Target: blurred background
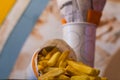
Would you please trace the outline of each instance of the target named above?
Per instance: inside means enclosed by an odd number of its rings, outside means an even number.
[[[106,6],[105,6],[101,20],[99,27],[97,28],[96,39],[95,59],[95,67],[101,70],[101,75],[103,76],[107,76],[109,80],[120,80],[120,62],[119,64],[120,56],[120,0],[107,0]],[[31,59],[32,56],[35,51],[48,40],[58,38],[58,39],[62,39],[62,26],[60,20],[61,20],[59,11],[57,5],[56,0],[49,0],[49,1],[46,6],[42,13],[38,18],[36,22],[35,22],[32,30],[22,46],[22,47],[21,51],[20,51],[11,71],[9,77],[9,79],[14,79],[19,78],[19,79],[23,78],[24,80],[25,76],[25,71],[30,63]],[[0,27],[0,53],[1,51],[0,57],[1,59],[2,51],[6,44],[7,40],[14,29],[15,27],[19,22],[19,21],[23,15],[22,15],[29,6],[30,3],[31,5],[31,1],[29,0],[17,0],[17,2],[16,2],[3,23]],[[42,2],[36,7],[40,9]],[[25,26],[23,27],[28,27],[29,29],[29,26]],[[37,10],[38,9],[34,9],[33,11]],[[6,66],[5,68],[9,67],[10,66]],[[21,38],[22,35],[18,37]],[[35,17],[32,17],[29,19],[33,18]],[[11,54],[12,56],[12,53],[8,53]],[[23,33],[25,32],[20,32]],[[17,48],[17,43],[16,46]]]

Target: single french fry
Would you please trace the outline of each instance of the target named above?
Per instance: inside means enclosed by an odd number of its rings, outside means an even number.
[[[62,60],[62,62],[66,60],[67,59],[70,52],[71,51],[66,50],[68,51],[64,51],[59,58],[57,64],[58,67],[60,63]]]
[[[57,80],[69,80],[71,79],[67,76],[63,74],[61,75],[58,77],[57,76]]]
[[[45,78],[54,77],[58,76],[66,72],[65,71],[63,68],[57,68],[55,69],[54,69],[40,76],[39,77],[40,80],[44,80]]]
[[[101,80],[101,78],[97,76],[89,76],[90,80]]]
[[[60,61],[59,66],[59,68],[65,68],[67,65],[67,61]]]
[[[44,60],[46,58],[43,56],[42,55],[41,60]]]
[[[38,57],[38,62],[41,61],[41,57],[43,57],[43,56],[39,54]]]
[[[67,73],[71,75],[72,76],[78,76],[85,75],[85,73],[83,73],[73,68],[72,68],[69,64],[66,68]]]
[[[98,76],[100,74],[100,70],[96,69],[95,68],[96,74],[93,76]]]
[[[38,77],[38,80],[57,80],[53,77],[49,77],[42,79],[39,78],[41,77]]]
[[[60,52],[56,52],[50,59],[47,64],[49,65],[47,66],[54,66],[56,63],[61,54]]]
[[[79,62],[75,62],[79,64],[83,64],[85,63]]]
[[[48,60],[43,60],[38,63],[38,64],[43,65],[41,66],[47,67]]]
[[[43,71],[43,73],[45,73],[58,68],[54,67],[46,67]]]
[[[94,75],[92,76],[99,74],[95,71],[97,70],[86,65],[76,63],[75,61],[67,61],[68,63],[68,65],[72,66],[72,67],[80,72],[90,75]]]
[[[90,78],[88,76],[84,75],[80,76],[73,76],[72,75],[71,80],[90,80]]]
[[[92,75],[93,76],[98,76],[100,72],[100,70],[92,68],[95,70],[96,74]],[[89,66],[81,62],[75,62],[81,65],[82,65]]]
[[[101,77],[101,80],[109,80],[107,78],[103,77]]]
[[[38,65],[38,71],[42,71],[44,68],[42,65]]]
[[[48,53],[45,48],[44,50],[43,48],[42,53],[45,57]]]
[[[55,47],[52,51],[49,52],[45,58],[46,59],[50,59],[52,55],[58,51],[59,51],[58,48]]]

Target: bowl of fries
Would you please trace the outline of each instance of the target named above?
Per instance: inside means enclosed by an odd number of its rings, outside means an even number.
[[[82,62],[78,61],[80,62],[77,61],[76,56],[73,50],[65,41],[58,39],[53,39],[55,40],[51,40],[47,42],[39,49],[34,53],[34,57],[33,55],[31,66],[32,65],[33,74],[35,75],[36,79],[41,80],[107,80],[107,78],[104,78],[99,76],[100,70],[98,69],[93,68],[87,65]]]

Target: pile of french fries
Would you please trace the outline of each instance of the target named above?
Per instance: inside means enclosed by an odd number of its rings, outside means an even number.
[[[38,80],[107,80],[107,78],[105,78],[99,77],[100,70],[99,72],[99,70],[86,65],[81,62],[77,62],[77,61],[71,58],[69,58],[70,51],[67,50],[62,52],[56,47],[47,47],[45,48],[44,48],[38,53],[37,64],[39,75]]]

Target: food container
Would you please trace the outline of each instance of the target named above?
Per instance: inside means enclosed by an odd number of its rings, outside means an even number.
[[[81,61],[86,64],[93,67],[94,65],[94,59],[95,47],[95,43],[96,29],[96,25],[90,23],[84,22],[79,22],[79,23],[74,22],[72,23],[68,23],[64,25],[63,26],[63,39],[72,47],[75,52],[77,57],[77,61]]]
[[[38,54],[41,54],[39,53],[43,48],[47,47],[51,46],[49,47],[54,47],[55,46],[56,47],[62,52],[66,50],[69,50],[70,52],[69,57],[74,58],[72,59],[76,60],[76,56],[74,52],[70,46],[64,41],[59,39],[53,39],[55,40],[50,40],[47,42],[40,48],[36,51],[34,53],[29,66],[28,67],[26,73],[26,79],[31,79],[29,80],[34,79],[38,79],[36,78],[40,75],[42,75],[38,73],[37,64]]]

